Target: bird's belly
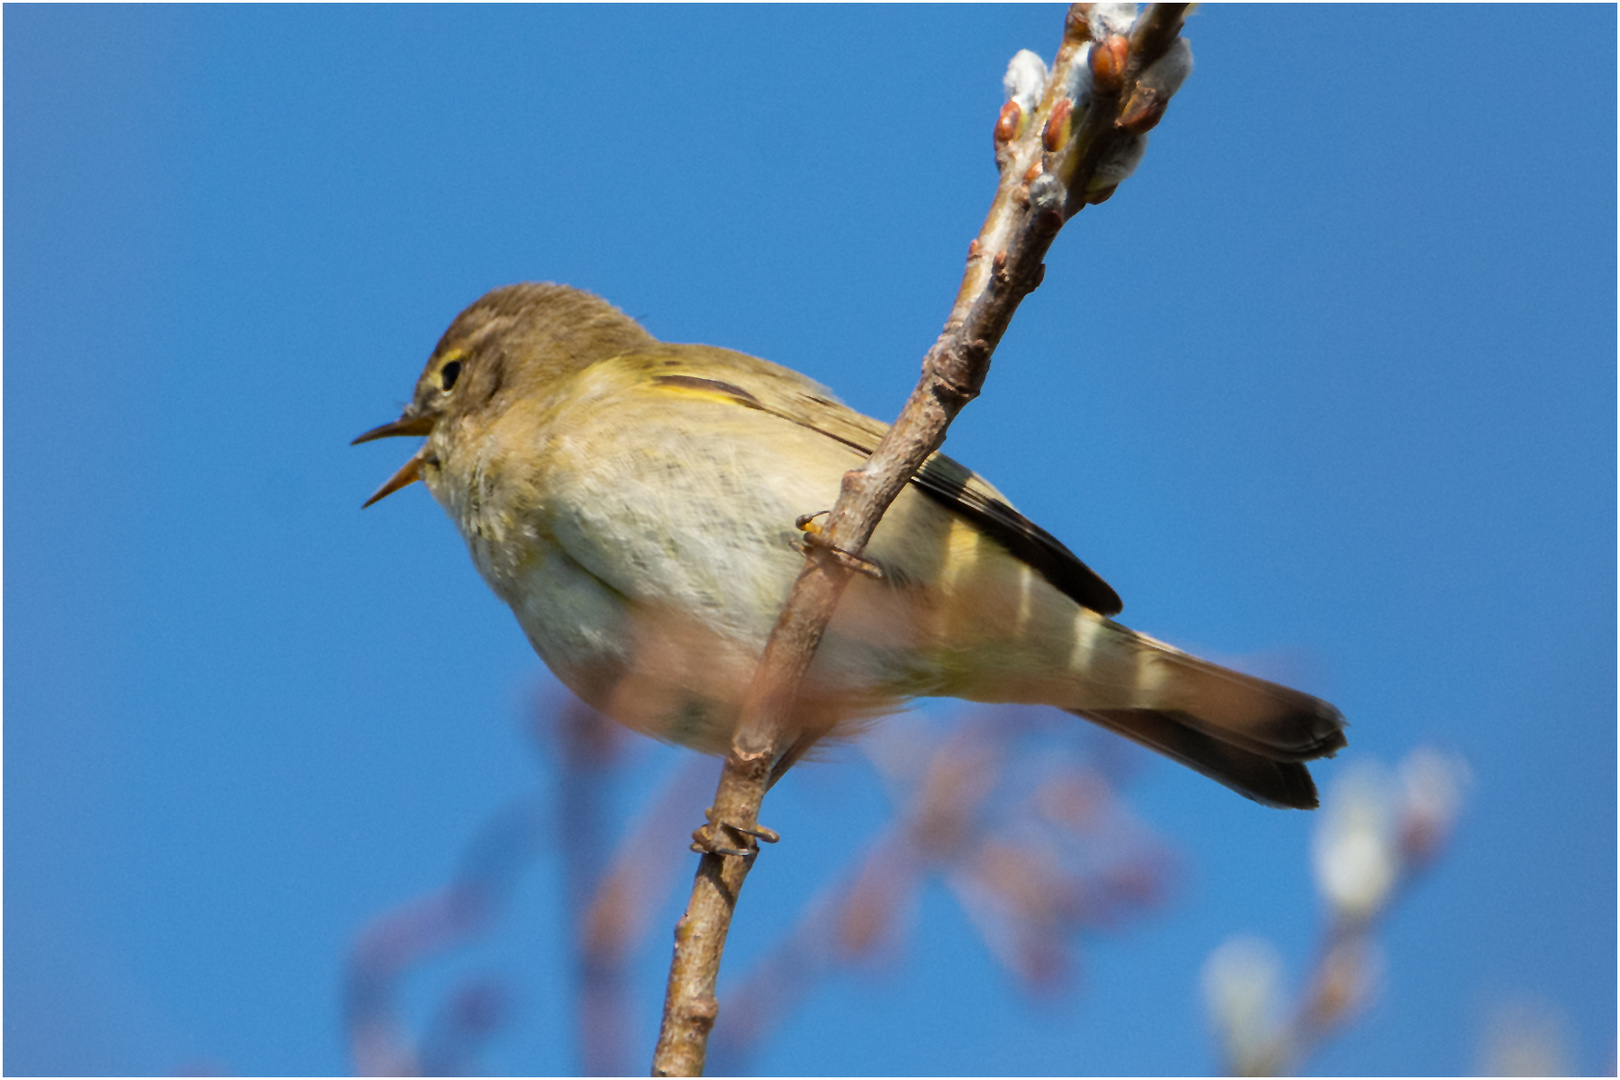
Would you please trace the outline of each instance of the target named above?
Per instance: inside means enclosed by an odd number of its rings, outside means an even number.
[[[536,542],[523,566],[498,577],[473,552],[491,586],[510,606],[534,649],[557,678],[585,701],[626,726],[662,740],[721,754],[730,743],[743,699],[779,609],[802,562],[802,555],[787,546],[778,561],[756,545],[742,549],[715,541],[713,573],[694,576],[694,561],[678,551],[658,556],[641,549],[640,580],[663,582],[665,588],[630,597],[610,586],[554,543]],[[906,651],[840,634],[835,621],[801,692],[795,724],[814,739],[834,733],[839,726],[899,707],[913,684]],[[762,558],[780,563],[775,566],[751,564],[745,569],[731,560]],[[747,597],[745,590],[762,590],[770,595]],[[712,588],[699,583],[701,575],[715,582]]]

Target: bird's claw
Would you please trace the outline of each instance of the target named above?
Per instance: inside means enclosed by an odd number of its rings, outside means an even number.
[[[831,511],[824,510],[811,514],[804,514],[796,518],[795,525],[804,535],[804,540],[793,544],[801,554],[807,554],[811,546],[827,552],[846,569],[881,580],[883,576],[882,570],[876,563],[838,547],[828,541],[824,532],[814,519],[826,515]]]
[[[722,856],[747,857],[758,854],[758,847],[748,842],[749,838],[767,843],[777,843],[780,839],[780,834],[774,830],[760,825],[749,826],[723,821],[715,821],[711,815],[705,825],[694,831],[690,850],[700,854],[712,854]],[[727,830],[744,838],[745,848],[722,845],[719,841],[720,830]]]

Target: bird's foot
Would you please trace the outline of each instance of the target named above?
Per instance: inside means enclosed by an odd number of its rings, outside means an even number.
[[[824,510],[813,514],[799,515],[794,524],[804,535],[804,540],[793,545],[802,553],[806,554],[811,546],[827,552],[846,569],[881,580],[883,576],[882,570],[876,563],[831,544],[815,519],[831,512]]]
[[[691,850],[700,854],[711,854],[723,856],[747,857],[757,854],[758,849],[752,840],[768,843],[777,843],[781,835],[774,830],[756,824],[751,826],[731,822],[715,820],[712,807],[706,811],[707,823],[692,834]],[[727,833],[736,835],[744,846],[731,846],[720,842]]]

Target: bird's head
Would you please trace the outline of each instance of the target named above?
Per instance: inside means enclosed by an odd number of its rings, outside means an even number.
[[[417,381],[412,400],[398,419],[369,430],[352,441],[356,444],[394,436],[430,436],[414,456],[365,502],[365,507],[422,478],[422,468],[433,464],[435,436],[484,427],[498,417],[514,400],[541,397],[560,381],[598,361],[651,345],[656,341],[633,320],[597,296],[562,285],[525,283],[491,290],[459,314],[441,338]]]

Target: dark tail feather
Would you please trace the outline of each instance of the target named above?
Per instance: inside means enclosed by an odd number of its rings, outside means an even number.
[[[1142,709],[1107,709],[1103,710],[1074,710],[1075,714],[1106,727],[1163,754],[1260,803],[1275,807],[1314,809],[1318,804],[1317,793],[1308,769],[1289,752],[1264,754],[1256,742],[1238,737],[1244,746],[1222,741],[1199,729],[1206,726],[1183,714]],[[1342,734],[1335,740],[1327,740],[1312,756],[1324,756],[1345,745]],[[1320,723],[1320,717],[1301,718],[1302,722]]]
[[[1331,755],[1346,746],[1343,717],[1337,708],[1315,697],[1269,681],[1237,672],[1173,649],[1142,635],[1132,634],[1137,645],[1151,650],[1147,655],[1161,676],[1152,699],[1120,704],[1148,707],[1219,742],[1274,760],[1300,762]]]

